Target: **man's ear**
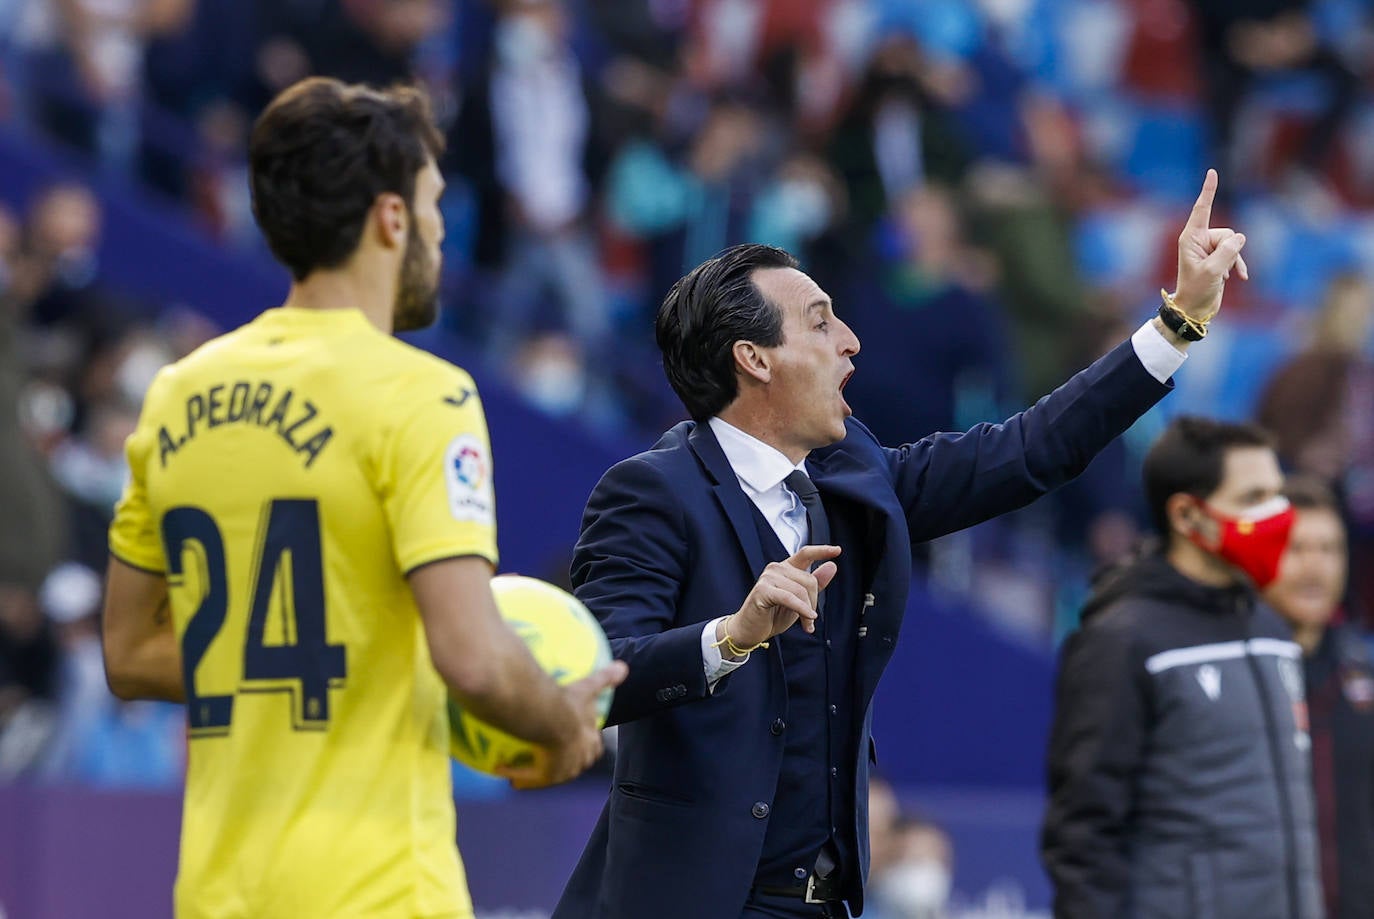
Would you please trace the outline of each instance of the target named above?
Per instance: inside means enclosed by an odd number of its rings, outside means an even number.
[[[732,351],[737,371],[761,383],[771,382],[771,355],[764,349],[751,342],[741,340],[735,342],[732,347]]]
[[[409,211],[400,195],[390,192],[379,195],[374,203],[370,221],[380,243],[387,248],[404,249],[410,222]]]
[[[1193,534],[1200,534],[1208,542],[1214,542],[1217,536],[1215,524],[1208,515],[1204,513],[1197,500],[1194,496],[1178,492],[1167,499],[1165,509],[1171,532],[1185,538],[1189,537]]]

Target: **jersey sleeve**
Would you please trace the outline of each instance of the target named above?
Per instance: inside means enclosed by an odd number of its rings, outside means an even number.
[[[400,570],[406,573],[431,562],[453,557],[480,556],[496,565],[497,556],[492,456],[484,414],[475,386],[469,377],[454,367],[454,374],[441,381],[426,380],[405,388],[405,401],[411,405],[389,429],[379,470],[385,513],[391,528],[393,551]]]
[[[136,430],[126,439],[125,450],[130,476],[115,512],[109,531],[108,543],[111,554],[126,564],[154,573],[163,573],[167,567],[157,522],[148,501],[146,485],[148,464],[154,453],[158,437],[150,409],[158,389],[159,374],[150,388]]]

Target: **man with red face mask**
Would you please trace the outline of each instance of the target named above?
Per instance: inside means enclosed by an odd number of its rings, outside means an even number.
[[[1176,419],[1152,447],[1144,462],[1144,488],[1160,541],[1102,577],[1062,655],[1049,754],[1049,804],[1042,834],[1042,857],[1055,889],[1054,914],[1059,919],[1176,919],[1319,919],[1322,913],[1301,652],[1277,614],[1255,603],[1255,592],[1275,580],[1295,514],[1282,494],[1284,479],[1268,436],[1260,428],[1187,417]]]

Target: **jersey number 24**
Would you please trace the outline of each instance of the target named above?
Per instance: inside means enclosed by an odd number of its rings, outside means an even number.
[[[292,727],[298,730],[325,730],[329,724],[329,689],[342,686],[347,670],[344,645],[327,643],[325,623],[324,583],[318,502],[307,499],[277,499],[268,503],[251,586],[251,605],[243,652],[241,692],[286,692],[291,696]],[[230,604],[223,539],[218,525],[204,509],[182,505],[168,511],[161,522],[169,584],[176,587],[184,583],[183,550],[198,542],[203,561],[202,597],[182,636],[182,669],[192,737],[227,735],[232,721],[234,695],[200,695],[196,690],[196,670],[210,645],[224,625]],[[282,642],[270,644],[265,639],[273,592],[279,596],[284,624]]]

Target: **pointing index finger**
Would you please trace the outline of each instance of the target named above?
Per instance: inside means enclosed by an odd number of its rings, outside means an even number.
[[[800,569],[809,570],[812,564],[839,556],[841,552],[841,547],[832,545],[804,545],[787,561]]]
[[[1218,175],[1215,169],[1208,169],[1202,188],[1190,214],[1186,229],[1190,230],[1207,229],[1209,225],[1212,206],[1218,183]]]

